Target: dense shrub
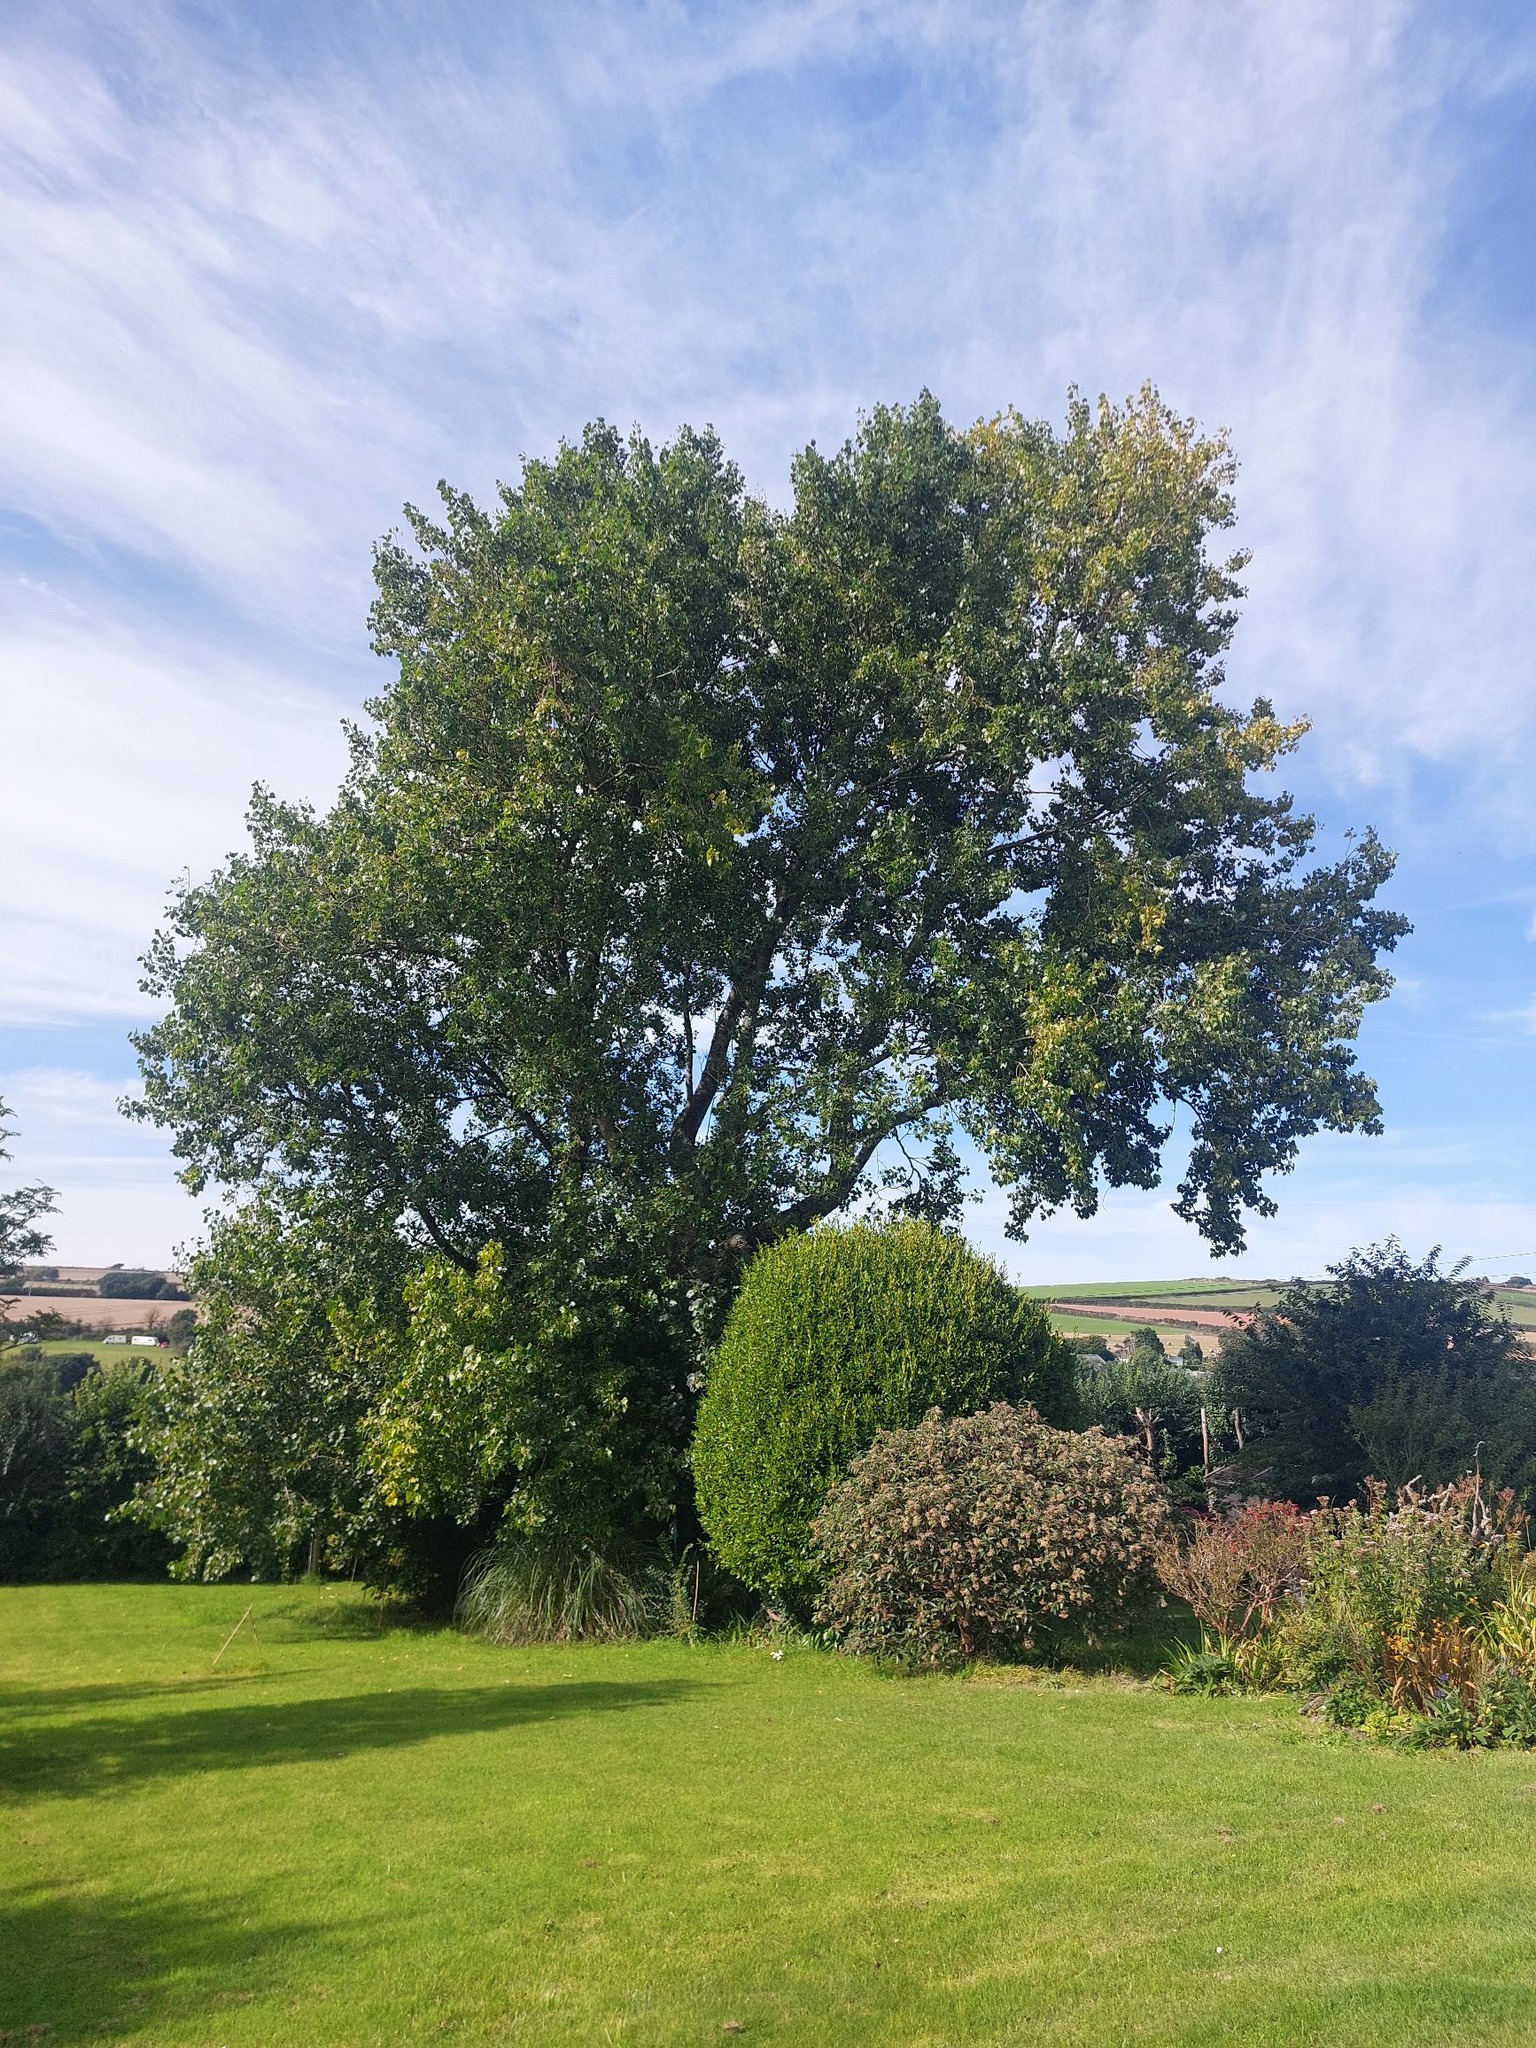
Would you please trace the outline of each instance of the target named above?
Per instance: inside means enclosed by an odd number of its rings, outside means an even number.
[[[164,1333],[170,1345],[182,1350],[192,1341],[197,1329],[197,1316],[194,1309],[182,1308],[173,1312],[166,1323]]]
[[[49,1356],[33,1349],[0,1362],[0,1579],[16,1581],[154,1577],[166,1570],[172,1551],[161,1535],[123,1518],[120,1512],[152,1468],[134,1441],[145,1417],[153,1369],[127,1360],[99,1369],[90,1353]]]
[[[1322,1496],[1341,1502],[1358,1495],[1369,1474],[1397,1487],[1416,1477],[1443,1486],[1478,1462],[1485,1477],[1536,1504],[1536,1365],[1507,1319],[1475,1282],[1440,1271],[1436,1252],[1416,1263],[1391,1239],[1333,1266],[1325,1283],[1295,1282],[1243,1329],[1224,1335],[1219,1370],[1220,1404],[1241,1412],[1245,1444],[1240,1461],[1265,1489],[1309,1508]]]
[[[827,1578],[816,1617],[847,1649],[937,1665],[976,1655],[1010,1656],[1029,1648],[1043,1628],[1103,1629],[1118,1619],[1131,1595],[1148,1581],[1167,1515],[1163,1495],[1128,1445],[1093,1430],[1082,1434],[1050,1428],[1032,1409],[999,1403],[981,1413],[946,1420],[935,1411],[914,1429],[883,1431],[831,1493],[814,1527]]]
[[[700,1519],[721,1561],[754,1590],[794,1601],[807,1601],[818,1582],[810,1525],[831,1484],[880,1429],[910,1427],[935,1406],[951,1415],[972,1412],[998,1400],[1028,1400],[1057,1422],[1076,1419],[1073,1354],[1051,1331],[1045,1311],[956,1236],[917,1221],[822,1230],[788,1240],[760,1254],[749,1268],[713,1361],[694,1437],[693,1464]]]

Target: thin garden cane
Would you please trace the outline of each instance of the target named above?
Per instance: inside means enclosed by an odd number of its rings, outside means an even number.
[[[223,1655],[253,1611],[254,1602],[249,1604],[217,1652],[210,1668],[215,1669]],[[254,1624],[252,1630],[253,1637],[255,1636]]]

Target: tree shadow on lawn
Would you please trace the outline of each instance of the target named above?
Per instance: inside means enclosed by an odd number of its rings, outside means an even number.
[[[155,2036],[156,2023],[172,2009],[180,2015],[250,2002],[260,1992],[270,1995],[274,1960],[289,1943],[302,1942],[312,1954],[318,1931],[308,1926],[262,1923],[253,1904],[176,1896],[128,1899],[92,1893],[82,1885],[30,1885],[0,1889],[0,2041],[67,2043],[99,2039],[104,2034]]]
[[[252,1700],[142,1717],[115,1715],[23,1728],[0,1740],[0,1798],[94,1797],[164,1779],[217,1770],[338,1760],[354,1753],[420,1743],[444,1736],[481,1734],[570,1717],[671,1705],[704,1689],[695,1680],[671,1679],[650,1681],[591,1681],[464,1688],[416,1688],[286,1702]]]
[[[185,1698],[198,1694],[220,1695],[263,1682],[264,1674],[257,1672],[232,1672],[178,1679],[42,1687],[31,1685],[0,1686],[0,1715],[51,1715],[77,1708],[101,1705],[125,1705],[138,1700]]]

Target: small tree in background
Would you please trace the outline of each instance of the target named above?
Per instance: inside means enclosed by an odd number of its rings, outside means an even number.
[[[1358,1496],[1368,1476],[1395,1488],[1416,1480],[1441,1486],[1478,1466],[1493,1485],[1513,1487],[1527,1502],[1536,1499],[1536,1367],[1511,1324],[1477,1283],[1440,1270],[1438,1248],[1417,1263],[1391,1238],[1330,1268],[1325,1283],[1296,1281],[1242,1330],[1224,1335],[1217,1378],[1222,1404],[1241,1413],[1246,1443],[1240,1461],[1271,1492],[1306,1506],[1324,1497],[1344,1502]]]
[[[38,1219],[56,1210],[56,1190],[39,1184],[13,1190],[0,1196],[0,1290],[14,1282],[26,1260],[40,1258],[52,1248],[52,1238],[37,1227]],[[4,1128],[9,1112],[0,1100],[0,1161],[9,1158],[9,1152],[3,1141],[10,1134]]]
[[[1167,1357],[1156,1332],[1138,1333],[1138,1340],[1127,1354],[1102,1360],[1081,1358],[1077,1376],[1078,1397],[1084,1419],[1110,1433],[1131,1438],[1150,1471],[1163,1481],[1178,1504],[1191,1507],[1207,1506],[1207,1465],[1224,1456],[1229,1440],[1226,1417],[1216,1410],[1205,1374]],[[1153,1337],[1153,1345],[1140,1341],[1144,1333]]]

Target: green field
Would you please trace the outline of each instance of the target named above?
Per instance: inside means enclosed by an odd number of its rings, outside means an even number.
[[[89,1339],[47,1339],[29,1348],[39,1350],[45,1357],[64,1354],[88,1354],[101,1365],[129,1359],[141,1362],[170,1355],[166,1348],[106,1343]]]
[[[1134,1324],[1128,1315],[1094,1317],[1093,1304],[1098,1303],[1124,1310],[1145,1309],[1158,1325],[1175,1326],[1180,1309],[1242,1311],[1274,1305],[1281,1289],[1273,1279],[1239,1279],[1142,1282],[1131,1281],[1028,1286],[1022,1291],[1053,1303],[1083,1303],[1082,1311],[1053,1309],[1052,1326],[1066,1336],[1106,1335],[1123,1339]],[[1493,1298],[1518,1328],[1536,1332],[1536,1290],[1493,1288]]]
[[[0,1590],[1,2039],[147,2044],[707,2043],[734,2023],[748,2043],[1510,2043],[1536,2040],[1536,1972],[1528,1900],[1536,1763],[1522,1755],[1407,1755],[1316,1730],[1286,1700],[1186,1701],[1126,1680],[898,1679],[808,1650],[681,1644],[502,1652],[446,1631],[382,1629],[371,1606],[345,1589],[141,1587]],[[255,1618],[213,1666],[218,1647],[252,1600]]]

